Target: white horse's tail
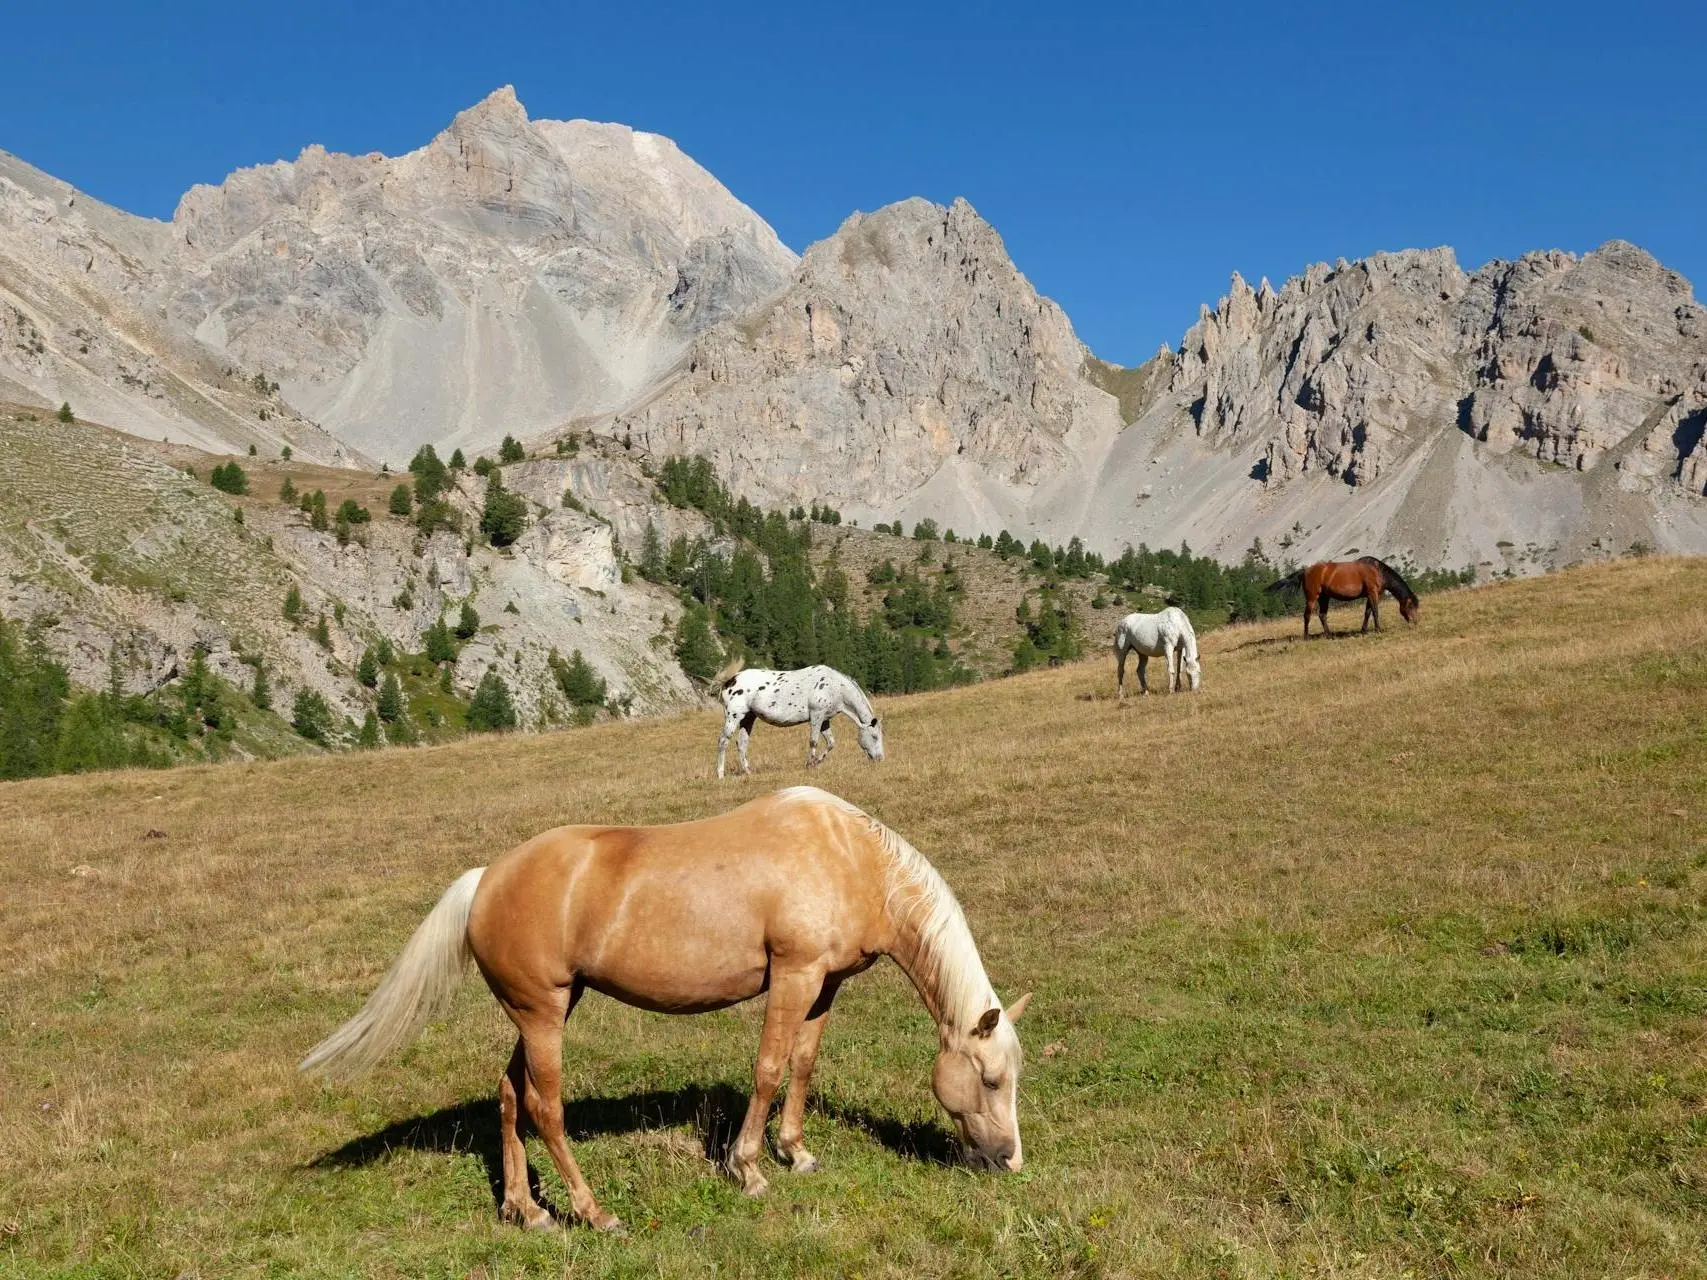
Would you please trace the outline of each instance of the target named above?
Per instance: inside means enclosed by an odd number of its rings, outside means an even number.
[[[419,926],[360,1012],[313,1048],[298,1066],[300,1072],[338,1079],[354,1078],[368,1071],[385,1056],[414,1037],[457,987],[471,956],[466,934],[475,894],[485,867],[465,871],[447,890]]]

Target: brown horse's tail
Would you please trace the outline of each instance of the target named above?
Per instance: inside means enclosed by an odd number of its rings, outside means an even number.
[[[298,1066],[300,1072],[334,1078],[352,1078],[367,1072],[389,1053],[411,1039],[457,988],[471,955],[466,934],[475,895],[484,867],[467,871],[451,885],[415,931],[401,953],[359,1013],[314,1047]]]
[[[1304,570],[1300,569],[1293,573],[1272,583],[1266,588],[1266,592],[1275,593],[1290,590],[1302,590],[1304,579]]]

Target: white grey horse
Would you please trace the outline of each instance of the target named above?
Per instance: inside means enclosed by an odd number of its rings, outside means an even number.
[[[748,742],[756,720],[779,726],[811,724],[807,767],[821,763],[835,745],[829,724],[837,713],[846,715],[857,724],[860,745],[871,760],[880,761],[884,754],[882,727],[866,694],[852,678],[828,666],[820,665],[790,671],[742,670],[739,664],[722,674],[721,697],[726,713],[718,744],[717,777],[724,778],[726,747],[731,736],[737,736],[741,773],[749,773]],[[820,752],[820,736],[825,744]]]
[[[1150,657],[1166,657],[1169,692],[1178,692],[1182,673],[1193,691],[1200,689],[1201,671],[1195,634],[1188,617],[1179,609],[1171,606],[1155,614],[1133,613],[1126,616],[1117,625],[1114,642],[1117,665],[1117,696],[1124,700],[1124,672],[1128,651],[1138,655],[1138,678],[1142,695],[1149,692],[1146,678],[1147,664]]]

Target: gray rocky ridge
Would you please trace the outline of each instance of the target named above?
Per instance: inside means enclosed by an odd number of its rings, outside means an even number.
[[[1423,564],[1523,573],[1640,547],[1707,554],[1707,316],[1684,279],[1635,246],[1615,241],[1581,257],[1548,251],[1465,271],[1449,249],[1410,250],[1312,266],[1277,288],[1233,278],[1229,293],[1140,369],[1096,361],[1059,306],[1037,292],[972,205],[911,199],[853,217],[797,258],[763,221],[667,139],[614,124],[533,120],[506,88],[464,112],[423,148],[397,157],[307,151],[188,191],[170,223],[126,215],[0,152],[0,401],[18,405],[18,442],[64,400],[85,420],[210,452],[362,468],[401,463],[424,443],[476,452],[513,433],[545,455],[505,469],[506,484],[530,500],[529,529],[503,555],[440,535],[424,546],[379,530],[359,555],[280,516],[268,574],[292,574],[346,605],[363,630],[413,647],[440,607],[468,597],[508,605],[456,674],[464,687],[495,661],[536,691],[550,650],[580,647],[637,708],[672,706],[695,696],[661,643],[674,604],[622,576],[619,548],[637,549],[649,522],[666,538],[703,532],[697,517],[663,505],[645,470],[667,454],[707,454],[733,489],[768,507],[829,503],[857,521],[933,519],[964,534],[1007,530],[1117,554],[1123,544],[1180,545],[1236,560],[1255,540],[1293,560],[1370,551]],[[9,533],[7,614],[98,615],[140,634],[177,637],[187,614],[77,578],[58,535],[37,519]],[[279,660],[353,707],[360,696],[323,660],[280,631]],[[402,616],[391,603],[401,579],[421,580],[429,561],[435,581]],[[473,524],[485,482],[464,476],[456,500]],[[547,447],[571,432],[599,443],[571,456]],[[152,563],[156,519],[127,552]],[[562,506],[565,488],[600,518]]]

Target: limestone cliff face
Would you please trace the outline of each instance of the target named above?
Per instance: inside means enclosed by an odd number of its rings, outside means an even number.
[[[978,468],[1003,485],[1026,493],[1067,465],[1072,433],[1118,428],[1116,401],[1081,378],[1086,353],[1061,308],[1037,293],[1009,259],[999,236],[963,199],[946,208],[916,198],[850,218],[832,237],[809,248],[785,293],[748,317],[713,328],[696,341],[680,376],[638,407],[616,417],[612,430],[655,453],[706,453],[741,490],[774,505],[825,500],[880,508],[896,503],[954,460]]]
[[[335,155],[313,146],[297,160],[238,172],[217,187],[194,187],[174,217],[169,310],[176,327],[273,375],[290,399],[351,443],[396,461],[424,442],[478,445],[626,404],[678,358],[696,334],[729,315],[745,312],[782,287],[795,260],[769,227],[666,139],[617,125],[532,120],[506,88],[462,114],[427,147],[399,158]]]
[[[1633,246],[1615,241],[1580,259],[1561,253],[1532,254],[1465,274],[1447,249],[1377,255],[1353,264],[1317,265],[1275,293],[1265,282],[1255,292],[1235,275],[1230,294],[1188,331],[1170,367],[1169,392],[1184,398],[1198,435],[1210,444],[1235,447],[1257,438],[1265,442],[1260,478],[1274,486],[1316,470],[1356,485],[1369,483],[1444,428],[1460,428],[1496,454],[1518,451],[1585,472],[1674,407],[1683,421],[1707,399],[1707,321],[1684,280]],[[1691,431],[1675,428],[1679,449],[1653,471],[1682,480]]]
[[[87,416],[152,439],[163,436],[218,451],[285,444],[322,461],[408,458],[421,443],[478,446],[629,404],[677,361],[698,333],[760,304],[784,286],[797,260],[763,222],[667,139],[615,125],[532,120],[507,88],[461,114],[429,145],[401,157],[339,155],[311,145],[297,160],[249,168],[185,194],[170,225],[121,213],[0,154],[0,397],[53,406],[66,399]]]
[[[353,451],[254,382],[254,372],[171,327],[158,305],[170,250],[171,230],[164,224],[115,210],[0,152],[0,400],[52,410],[67,402],[80,417],[114,424],[137,436],[241,453],[251,446],[271,457],[287,444],[302,458],[336,464],[353,461]]]

